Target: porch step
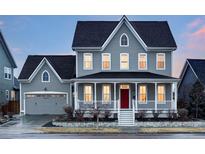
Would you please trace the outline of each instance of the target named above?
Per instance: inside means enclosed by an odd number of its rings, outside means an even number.
[[[131,110],[120,110],[119,112],[118,121],[118,125],[121,126],[134,126],[135,117],[133,115],[133,111]]]

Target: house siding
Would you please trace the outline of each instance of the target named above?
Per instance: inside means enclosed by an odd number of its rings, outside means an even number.
[[[72,106],[72,102],[70,102],[70,83],[61,83],[59,80],[47,64],[45,63],[41,68],[37,74],[36,75],[31,82],[32,83],[27,83],[21,82],[21,102],[22,110],[24,106],[23,106],[24,104],[23,103],[25,98],[24,97],[24,93],[27,92],[45,91],[45,89],[45,88],[47,89],[46,91],[59,92],[64,92],[68,93],[68,105]],[[41,76],[43,71],[44,71],[47,70],[49,72],[50,76],[50,82],[41,82]],[[54,106],[50,106],[50,111],[55,110]],[[36,112],[38,111],[28,111],[31,112]],[[41,111],[42,110],[39,110],[39,114]],[[33,109],[35,110],[35,108]]]
[[[106,70],[108,71],[146,71],[155,73],[165,75],[171,76],[172,67],[171,62],[172,51],[156,51],[158,52],[152,51],[145,51],[141,44],[138,41],[129,29],[124,23],[121,27],[106,47],[103,51],[92,51],[94,52],[86,51],[86,53],[92,53],[93,53],[93,70],[83,70],[83,53],[85,53],[85,52],[76,51],[78,56],[77,57],[77,63],[78,61],[77,70],[78,77],[91,74],[103,71],[106,71],[102,69],[102,53],[111,53],[111,70]],[[156,53],[165,53],[166,59],[166,69],[164,70],[156,70]],[[138,70],[138,53],[147,53],[147,63],[148,67],[147,70]],[[120,53],[129,53],[129,70],[120,70]],[[124,33],[126,33],[129,38],[129,46],[127,47],[120,47],[120,36]]]
[[[188,66],[185,73],[183,79],[182,77],[181,82],[178,88],[178,96],[179,94],[178,98],[179,100],[182,99],[187,102],[189,102],[190,98],[189,99],[189,94],[194,84],[197,80],[197,78],[193,72],[189,65]]]
[[[0,104],[4,104],[8,102],[6,99],[5,95],[5,91],[8,90],[9,90],[9,96],[11,95],[11,91],[13,88],[13,68],[10,62],[8,57],[5,52],[4,47],[3,49],[2,45],[0,41]],[[8,67],[11,68],[11,80],[4,79],[4,67]]]

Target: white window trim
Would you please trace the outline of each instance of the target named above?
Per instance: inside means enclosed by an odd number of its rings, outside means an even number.
[[[129,45],[129,38],[127,34],[125,33],[123,33],[120,37],[120,41],[119,39],[120,43],[120,47],[128,47]],[[124,36],[125,35],[127,39],[127,45],[123,45],[121,44],[121,40],[122,36]]]
[[[120,70],[129,70],[129,53],[120,53]],[[128,57],[128,68],[122,68],[121,63],[121,58],[122,54],[126,54]]]
[[[50,82],[50,75],[48,71],[46,70],[44,70],[41,75],[41,82]],[[43,75],[46,71],[48,74],[48,81],[44,81],[43,79]]]
[[[141,101],[137,98],[138,103],[141,104],[147,104],[148,100],[147,93],[147,85],[143,84],[144,85],[139,85],[138,98],[140,95],[140,86],[145,86],[146,88],[146,101],[145,102]]]
[[[9,90],[5,90],[5,97],[7,101],[9,101],[10,95],[9,94]],[[8,93],[8,98],[7,96]]]
[[[162,84],[158,85],[157,86],[157,104],[166,104],[166,85]],[[164,90],[165,94],[164,92],[165,97],[164,95],[164,101],[163,101],[159,103],[158,98],[158,86],[164,86]]]
[[[83,70],[93,70],[93,53],[83,53]],[[85,55],[90,55],[92,60],[92,64],[91,68],[85,68],[84,62],[85,58]]]
[[[92,84],[85,84],[83,88],[83,98],[84,102],[83,100],[84,104],[89,105],[90,104],[94,104],[93,98],[94,100],[93,93],[93,88]],[[85,101],[85,87],[87,86],[91,86],[91,93],[92,91],[91,95],[92,93],[92,98],[91,102],[89,102]]]
[[[156,56],[156,70],[165,70],[166,68],[166,54],[164,53],[157,53]],[[158,68],[158,56],[159,54],[164,55],[164,68]]]
[[[138,70],[147,70],[148,65],[147,58],[147,53],[138,53]],[[145,55],[146,59],[146,68],[140,68],[140,57],[141,55]]]
[[[3,76],[4,74],[4,79],[9,80],[13,79],[12,78],[12,69],[10,67],[6,67],[5,65],[4,69],[4,73]],[[11,74],[11,78],[5,78],[5,69],[9,69],[11,73],[10,76]]]
[[[102,53],[101,58],[102,56],[101,60],[102,58],[101,66],[102,64],[102,70],[111,70],[111,62],[112,64],[111,59],[111,54],[109,53]],[[109,55],[110,67],[108,69],[104,69],[103,66],[103,55],[105,55],[108,54]]]
[[[111,104],[111,103],[112,98],[111,100],[112,95],[112,91],[111,93],[112,89],[111,91],[111,85],[109,84],[103,84],[102,87],[102,104]],[[110,100],[108,102],[103,100],[103,86],[109,86],[110,88]]]

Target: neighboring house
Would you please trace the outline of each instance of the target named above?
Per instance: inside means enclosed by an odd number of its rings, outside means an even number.
[[[47,95],[45,100],[43,94],[68,93],[68,104],[73,105],[74,110],[83,110],[87,111],[95,109],[99,109],[105,111],[107,110],[118,115],[118,120],[120,125],[133,125],[136,113],[142,110],[151,113],[151,111],[157,112],[158,110],[165,112],[169,110],[177,111],[177,87],[178,79],[172,76],[172,57],[173,51],[177,49],[176,44],[169,27],[167,21],[129,21],[125,15],[120,21],[79,21],[77,24],[73,41],[72,48],[76,52],[76,57],[72,56],[72,59],[65,59],[63,67],[55,67],[56,59],[49,60],[48,56],[39,56],[41,60],[36,60],[37,56],[29,56],[24,66],[19,78],[21,82],[21,111],[25,114],[39,114],[44,113],[46,100],[51,99],[54,105],[46,109],[49,114],[57,113],[57,101],[51,98],[52,95]],[[71,74],[65,78],[61,77],[58,71]],[[49,82],[42,82],[45,72],[48,72],[49,76],[45,75],[45,79],[49,78]],[[76,61],[76,65],[74,65],[74,57]],[[73,96],[72,94],[72,88],[74,91]],[[71,68],[71,63],[74,68]],[[32,58],[34,60],[28,60]]]
[[[18,67],[17,66],[11,53],[4,39],[1,30],[0,32],[0,105],[3,105],[16,98],[16,93],[14,87],[15,89],[14,82],[15,79],[14,74],[14,69]]]
[[[189,103],[190,98],[189,95],[190,92],[193,87],[194,83],[195,85],[196,81],[198,81],[203,85],[205,85],[205,59],[187,59],[184,66],[180,76],[181,81],[179,83],[178,88],[178,92],[179,96],[178,99],[183,101],[187,103]]]

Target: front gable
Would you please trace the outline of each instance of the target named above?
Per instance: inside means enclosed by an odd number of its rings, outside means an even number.
[[[30,80],[30,83],[36,84],[39,85],[39,84],[44,85],[52,84],[53,85],[58,84],[60,82],[61,84],[61,80],[59,80],[59,79],[53,71],[51,67],[50,67],[48,63],[44,62],[42,66],[40,67],[36,73],[32,78],[32,80]],[[43,72],[46,72],[44,71],[48,72],[48,73],[50,77],[50,78],[49,82],[42,82],[42,76]]]
[[[143,46],[139,41],[134,35],[126,23],[123,23],[115,34],[103,50],[103,51],[107,52],[105,51],[112,51],[113,49],[117,52],[119,53],[120,52],[127,52],[132,51],[137,52],[135,51],[145,52],[145,48]],[[129,46],[125,47],[121,47],[120,44],[120,39],[123,34],[126,34],[129,40]]]
[[[48,73],[52,72],[55,76],[60,82],[63,82],[61,78],[58,74],[53,67],[46,58],[43,58],[42,60],[33,72],[28,79],[29,82],[33,82],[32,81],[38,74],[38,77],[40,72],[41,74],[43,73],[39,71],[43,69],[42,68],[46,69],[44,68],[45,66],[49,67],[50,72]]]
[[[147,50],[147,46],[144,41],[143,41],[139,35],[134,29],[126,17],[127,16],[123,16],[122,18],[111,34],[107,39],[103,45],[101,50],[104,50],[110,42],[115,36],[116,35],[120,33],[120,34],[120,37],[123,33],[120,32],[123,32],[123,30],[126,34],[126,32],[131,34],[128,36],[131,36],[135,38],[136,41],[137,39],[138,44],[139,42],[141,46],[146,50]]]

